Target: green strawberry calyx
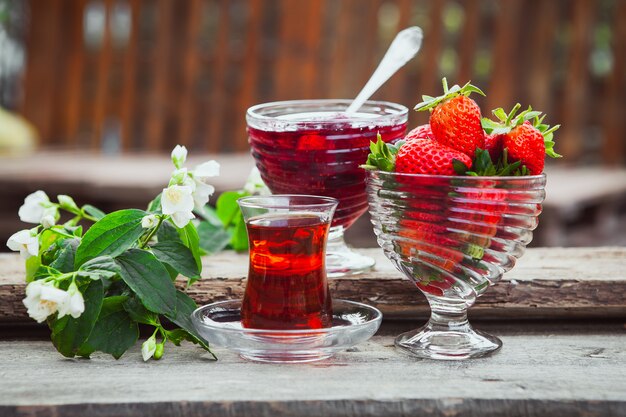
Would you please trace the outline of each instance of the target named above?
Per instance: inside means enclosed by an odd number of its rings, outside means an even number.
[[[477,148],[471,169],[461,174],[455,165],[455,170],[462,175],[477,176],[522,176],[529,175],[529,171],[525,165],[521,165],[521,161],[509,162],[508,159],[508,149],[504,149],[499,160],[494,164],[488,151],[483,149]]]
[[[546,155],[552,158],[559,158],[563,156],[555,152],[554,147],[554,133],[561,125],[550,126],[543,123],[546,115],[541,112],[532,110],[531,105],[527,109],[517,114],[521,106],[518,102],[508,114],[502,108],[498,108],[492,111],[493,115],[500,121],[497,122],[484,117],[481,121],[482,126],[486,134],[507,134],[514,128],[528,121],[541,133],[544,138],[545,149]]]
[[[485,94],[482,90],[468,82],[464,85],[462,87],[456,84],[449,88],[448,87],[447,79],[444,77],[442,80],[444,94],[440,96],[434,97],[426,95],[422,95],[422,102],[418,103],[413,109],[417,111],[431,110],[441,103],[449,100],[457,96],[462,95],[468,96],[473,92],[477,93],[485,97]]]
[[[395,168],[395,162],[396,156],[400,148],[406,141],[400,140],[394,143],[387,143],[383,141],[380,134],[377,134],[377,142],[370,141],[370,153],[365,164],[359,166],[368,170],[379,170],[392,172]]]

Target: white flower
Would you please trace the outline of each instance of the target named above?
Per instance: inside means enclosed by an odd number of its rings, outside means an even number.
[[[194,203],[194,207],[198,210],[202,209],[208,202],[211,195],[214,193],[215,189],[213,186],[197,180],[193,180],[195,181],[195,189],[192,194],[193,199]]]
[[[197,166],[192,173],[193,183],[194,181],[193,192],[194,207],[199,210],[207,204],[211,195],[215,192],[215,188],[212,185],[208,184],[208,179],[219,175],[220,167],[219,163],[213,160],[211,160]]]
[[[271,195],[271,192],[267,186],[266,186],[261,177],[260,172],[255,166],[251,171],[248,177],[244,186],[243,190],[249,194],[253,195],[257,194],[263,196]]]
[[[185,162],[186,160],[187,154],[187,150],[185,146],[177,145],[176,145],[171,154],[171,158],[173,163],[175,167],[180,169]]]
[[[59,304],[58,309],[58,319],[66,315],[70,315],[74,318],[78,318],[84,312],[85,308],[84,300],[82,295],[78,288],[74,282],[72,282],[69,287],[67,291],[68,296],[63,303]]]
[[[45,282],[39,280],[29,283],[26,289],[26,297],[23,302],[27,309],[29,315],[39,323],[45,321],[47,317],[55,313],[59,308],[59,306],[64,305],[69,302],[69,293],[54,287],[53,282]]]
[[[143,217],[141,223],[142,227],[146,229],[150,229],[154,227],[158,224],[158,220],[157,216],[153,214],[150,214]]]
[[[171,214],[171,217],[175,225],[179,228],[184,228],[189,222],[191,220],[195,218],[194,214],[190,211],[179,211],[181,212],[176,212]]]
[[[219,176],[220,170],[220,166],[218,162],[212,160],[199,165],[194,169],[193,174],[193,178],[206,183],[209,177]]]
[[[143,360],[146,361],[150,359],[154,354],[156,350],[156,339],[154,335],[153,334],[150,338],[143,342],[141,350]]]
[[[23,258],[27,258],[34,256],[38,256],[39,250],[39,243],[36,229],[27,230],[27,228],[26,230],[22,230],[15,233],[8,239],[7,246],[13,251],[19,251]]]
[[[39,224],[44,214],[45,209],[50,206],[50,201],[47,195],[44,191],[39,190],[26,197],[24,203],[20,208],[18,212],[21,221],[31,223]]]
[[[192,211],[194,207],[194,202],[192,194],[193,190],[190,186],[172,185],[162,191],[161,202],[162,210],[163,214],[170,215],[176,226],[182,228],[186,226],[190,220],[194,218]]]

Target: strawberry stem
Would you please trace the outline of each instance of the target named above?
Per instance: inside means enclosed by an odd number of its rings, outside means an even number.
[[[431,110],[441,103],[449,100],[457,96],[462,95],[468,96],[473,92],[485,96],[484,92],[477,87],[468,82],[462,87],[456,84],[449,88],[446,77],[442,79],[444,94],[437,97],[433,97],[426,95],[422,95],[422,101],[413,108],[418,111]]]

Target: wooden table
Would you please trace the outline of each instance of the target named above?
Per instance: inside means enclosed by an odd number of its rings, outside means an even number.
[[[393,349],[393,336],[417,326],[429,311],[421,294],[376,250],[363,251],[378,258],[376,270],[363,276],[334,279],[330,282],[334,297],[365,301],[382,309],[386,317],[382,327],[373,339],[321,362],[307,365],[274,365],[250,363],[223,349],[215,349],[220,361],[214,362],[195,346],[169,347],[162,361],[142,363],[139,344],[118,361],[97,353],[92,360],[63,359],[43,337],[48,333],[39,327],[26,327],[24,310],[21,304],[24,286],[19,258],[7,254],[0,259],[0,416],[236,416],[397,416],[418,415],[451,416],[626,416],[626,248],[530,249],[512,272],[487,292],[471,310],[471,318],[477,326],[502,338],[504,345],[501,351],[490,357],[467,361],[440,362],[410,358]],[[241,296],[247,265],[246,255],[224,253],[204,260],[203,280],[192,287],[191,295],[200,303]]]

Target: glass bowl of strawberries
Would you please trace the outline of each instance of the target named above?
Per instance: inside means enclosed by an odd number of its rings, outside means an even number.
[[[544,126],[542,114],[529,109],[517,115],[519,104],[509,114],[500,109],[493,111],[499,121],[483,120],[479,107],[468,95],[473,92],[483,92],[469,84],[448,88],[444,80],[444,96],[427,98],[415,108],[431,110],[429,123],[413,130],[401,141],[391,145],[380,141],[371,144],[371,152],[363,168],[367,169],[367,192],[371,217],[378,243],[397,269],[409,278],[426,297],[431,307],[431,317],[424,327],[399,335],[395,340],[396,346],[407,353],[422,358],[457,360],[484,356],[498,350],[503,344],[497,337],[475,330],[467,320],[467,311],[490,286],[496,284],[523,254],[537,225],[545,193],[546,176],[543,171],[545,155],[558,156],[553,150],[552,134],[557,127]]]

